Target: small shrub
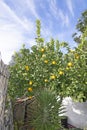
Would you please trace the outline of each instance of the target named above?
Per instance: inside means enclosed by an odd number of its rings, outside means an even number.
[[[41,91],[40,90],[36,96],[36,99],[37,105],[35,106],[35,110],[33,112],[33,119],[31,121],[32,126],[36,129],[34,130],[60,130],[61,127],[62,129],[61,124],[61,116],[59,116],[62,112],[63,114],[63,108],[61,107],[61,103],[60,99],[55,96],[55,93],[54,93],[50,91],[45,89],[46,90]]]

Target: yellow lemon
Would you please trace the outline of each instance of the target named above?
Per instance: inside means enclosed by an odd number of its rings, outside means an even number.
[[[72,67],[73,66],[72,62],[69,62],[68,65],[68,67]]]
[[[79,59],[79,56],[74,57],[77,59]]]
[[[30,70],[29,69],[29,66],[25,66],[26,71]]]
[[[32,88],[30,86],[28,89],[29,92],[32,92]]]
[[[66,67],[66,70],[69,70],[69,67]]]
[[[75,54],[75,58],[78,59],[79,59],[79,55],[77,54]]]
[[[27,97],[30,99],[32,99],[32,96]]]
[[[42,56],[43,58],[47,56],[45,55],[44,53]]]
[[[63,71],[59,71],[59,75],[63,75],[65,73]]]
[[[30,80],[29,85],[32,85],[32,81],[31,82]]]
[[[55,79],[56,77],[57,76],[54,75],[50,76],[50,79]]]
[[[48,82],[47,78],[46,80],[45,78],[44,82]]]
[[[56,63],[56,61],[52,61],[52,64],[55,65]]]
[[[43,62],[47,64],[48,62],[48,60],[46,60]]]
[[[41,52],[44,52],[45,51],[43,47],[41,50]]]

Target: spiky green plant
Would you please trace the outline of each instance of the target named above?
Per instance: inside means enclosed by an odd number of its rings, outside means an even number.
[[[46,90],[39,91],[39,92],[36,96],[36,101],[35,110],[33,112],[33,118],[31,122],[31,123],[35,130],[60,130],[61,126],[61,117],[58,115],[62,113],[60,112],[64,112],[62,111],[63,109],[61,107],[61,102],[59,98],[55,95],[56,94],[50,91],[45,89]]]

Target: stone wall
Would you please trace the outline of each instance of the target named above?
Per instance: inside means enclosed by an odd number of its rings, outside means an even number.
[[[12,112],[11,103],[9,100],[8,107],[7,109],[6,107],[7,99],[6,101],[7,95],[7,85],[9,76],[8,69],[7,65],[4,64],[2,60],[0,60],[0,130],[13,130],[13,121]]]

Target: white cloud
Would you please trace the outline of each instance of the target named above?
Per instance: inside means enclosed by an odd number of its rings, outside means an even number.
[[[15,23],[19,25],[24,29],[27,31],[29,31],[28,27],[32,27],[30,29],[34,28],[33,27],[33,25],[31,21],[29,21],[27,22],[26,18],[24,19],[20,19],[10,7],[4,3],[5,2],[0,1],[0,14],[1,12],[0,17],[5,20],[7,21],[5,22],[9,22],[10,21]]]
[[[37,19],[40,17],[37,12],[36,7],[39,5],[35,4],[35,0],[15,0],[16,1],[13,1],[14,6],[15,4],[15,8],[17,6],[18,11],[22,11],[20,12],[21,14],[26,12],[26,14],[31,14],[29,15],[33,14],[31,15]]]
[[[56,0],[51,0],[50,2],[49,0],[51,10],[54,15],[55,13],[55,17],[57,14],[57,9],[58,11],[56,4]]]
[[[59,11],[59,15],[62,21],[63,27],[64,25],[69,26],[70,22],[69,24],[69,18],[67,14],[64,14],[62,10],[60,8]]]
[[[51,30],[46,28],[45,25],[42,29],[42,35],[46,40],[46,41],[50,40],[50,39],[52,36]]]
[[[47,17],[48,15],[48,19],[43,18],[45,16],[40,17],[38,13],[37,14],[38,5],[36,5],[35,0],[19,0],[11,1],[12,6],[9,6],[9,4],[7,1],[5,4],[4,0],[0,0],[0,50],[2,55],[2,59],[3,59],[5,63],[9,63],[8,62],[10,59],[13,52],[21,48],[21,44],[26,42],[30,44],[27,44],[28,48],[29,47],[36,43],[35,42],[32,38],[34,36],[35,28],[35,23],[34,19],[42,18],[42,22],[43,21],[45,21],[42,27],[42,34],[48,41],[48,37],[54,36],[55,32],[51,32],[53,31],[53,21],[56,20],[56,25],[57,23],[57,22],[62,23],[63,26],[69,26],[70,22],[69,21],[68,13],[67,15],[62,9],[57,6],[57,0],[48,0],[49,2],[49,4],[46,8],[50,6],[50,8],[48,12],[46,14]],[[61,37],[59,34],[59,37],[63,38],[65,36],[61,35]],[[69,3],[67,4],[71,6],[68,8],[71,8],[72,7]],[[73,12],[73,7],[71,10],[71,12]],[[47,23],[48,21],[49,25],[47,27]],[[47,10],[43,9],[46,13]],[[52,16],[53,14],[53,18]],[[33,18],[33,22],[32,20]]]
[[[62,12],[64,11],[60,9],[57,5],[56,0],[50,0],[52,1],[48,1],[50,2],[50,6],[51,12],[55,18],[59,21],[60,20],[61,21],[63,26],[65,26],[63,25],[69,26],[69,18],[67,14],[64,13],[66,12]]]
[[[27,4],[29,9],[36,18],[39,19],[40,17],[37,13],[36,8],[36,4],[35,6],[34,0],[26,0]]]
[[[28,40],[24,38],[26,37],[24,36],[25,32],[28,34],[32,33],[31,34],[31,36],[34,31],[34,26],[33,22],[27,19],[26,17],[22,19],[18,17],[12,9],[2,1],[0,1],[0,51],[2,56],[2,60],[6,63],[8,63],[9,62],[14,51],[18,50],[21,46],[24,41],[25,43],[25,39],[26,41]],[[29,40],[29,37],[28,38]]]
[[[11,25],[2,24],[0,23],[1,28],[0,31],[0,49],[3,61],[6,63],[8,63],[11,57],[12,53],[16,50],[21,47],[21,44],[24,39],[23,39],[22,35],[19,30],[15,30],[16,28],[14,26],[14,25],[9,24]]]
[[[74,16],[74,12],[72,0],[66,0],[66,3],[69,10],[72,15],[73,16]]]

